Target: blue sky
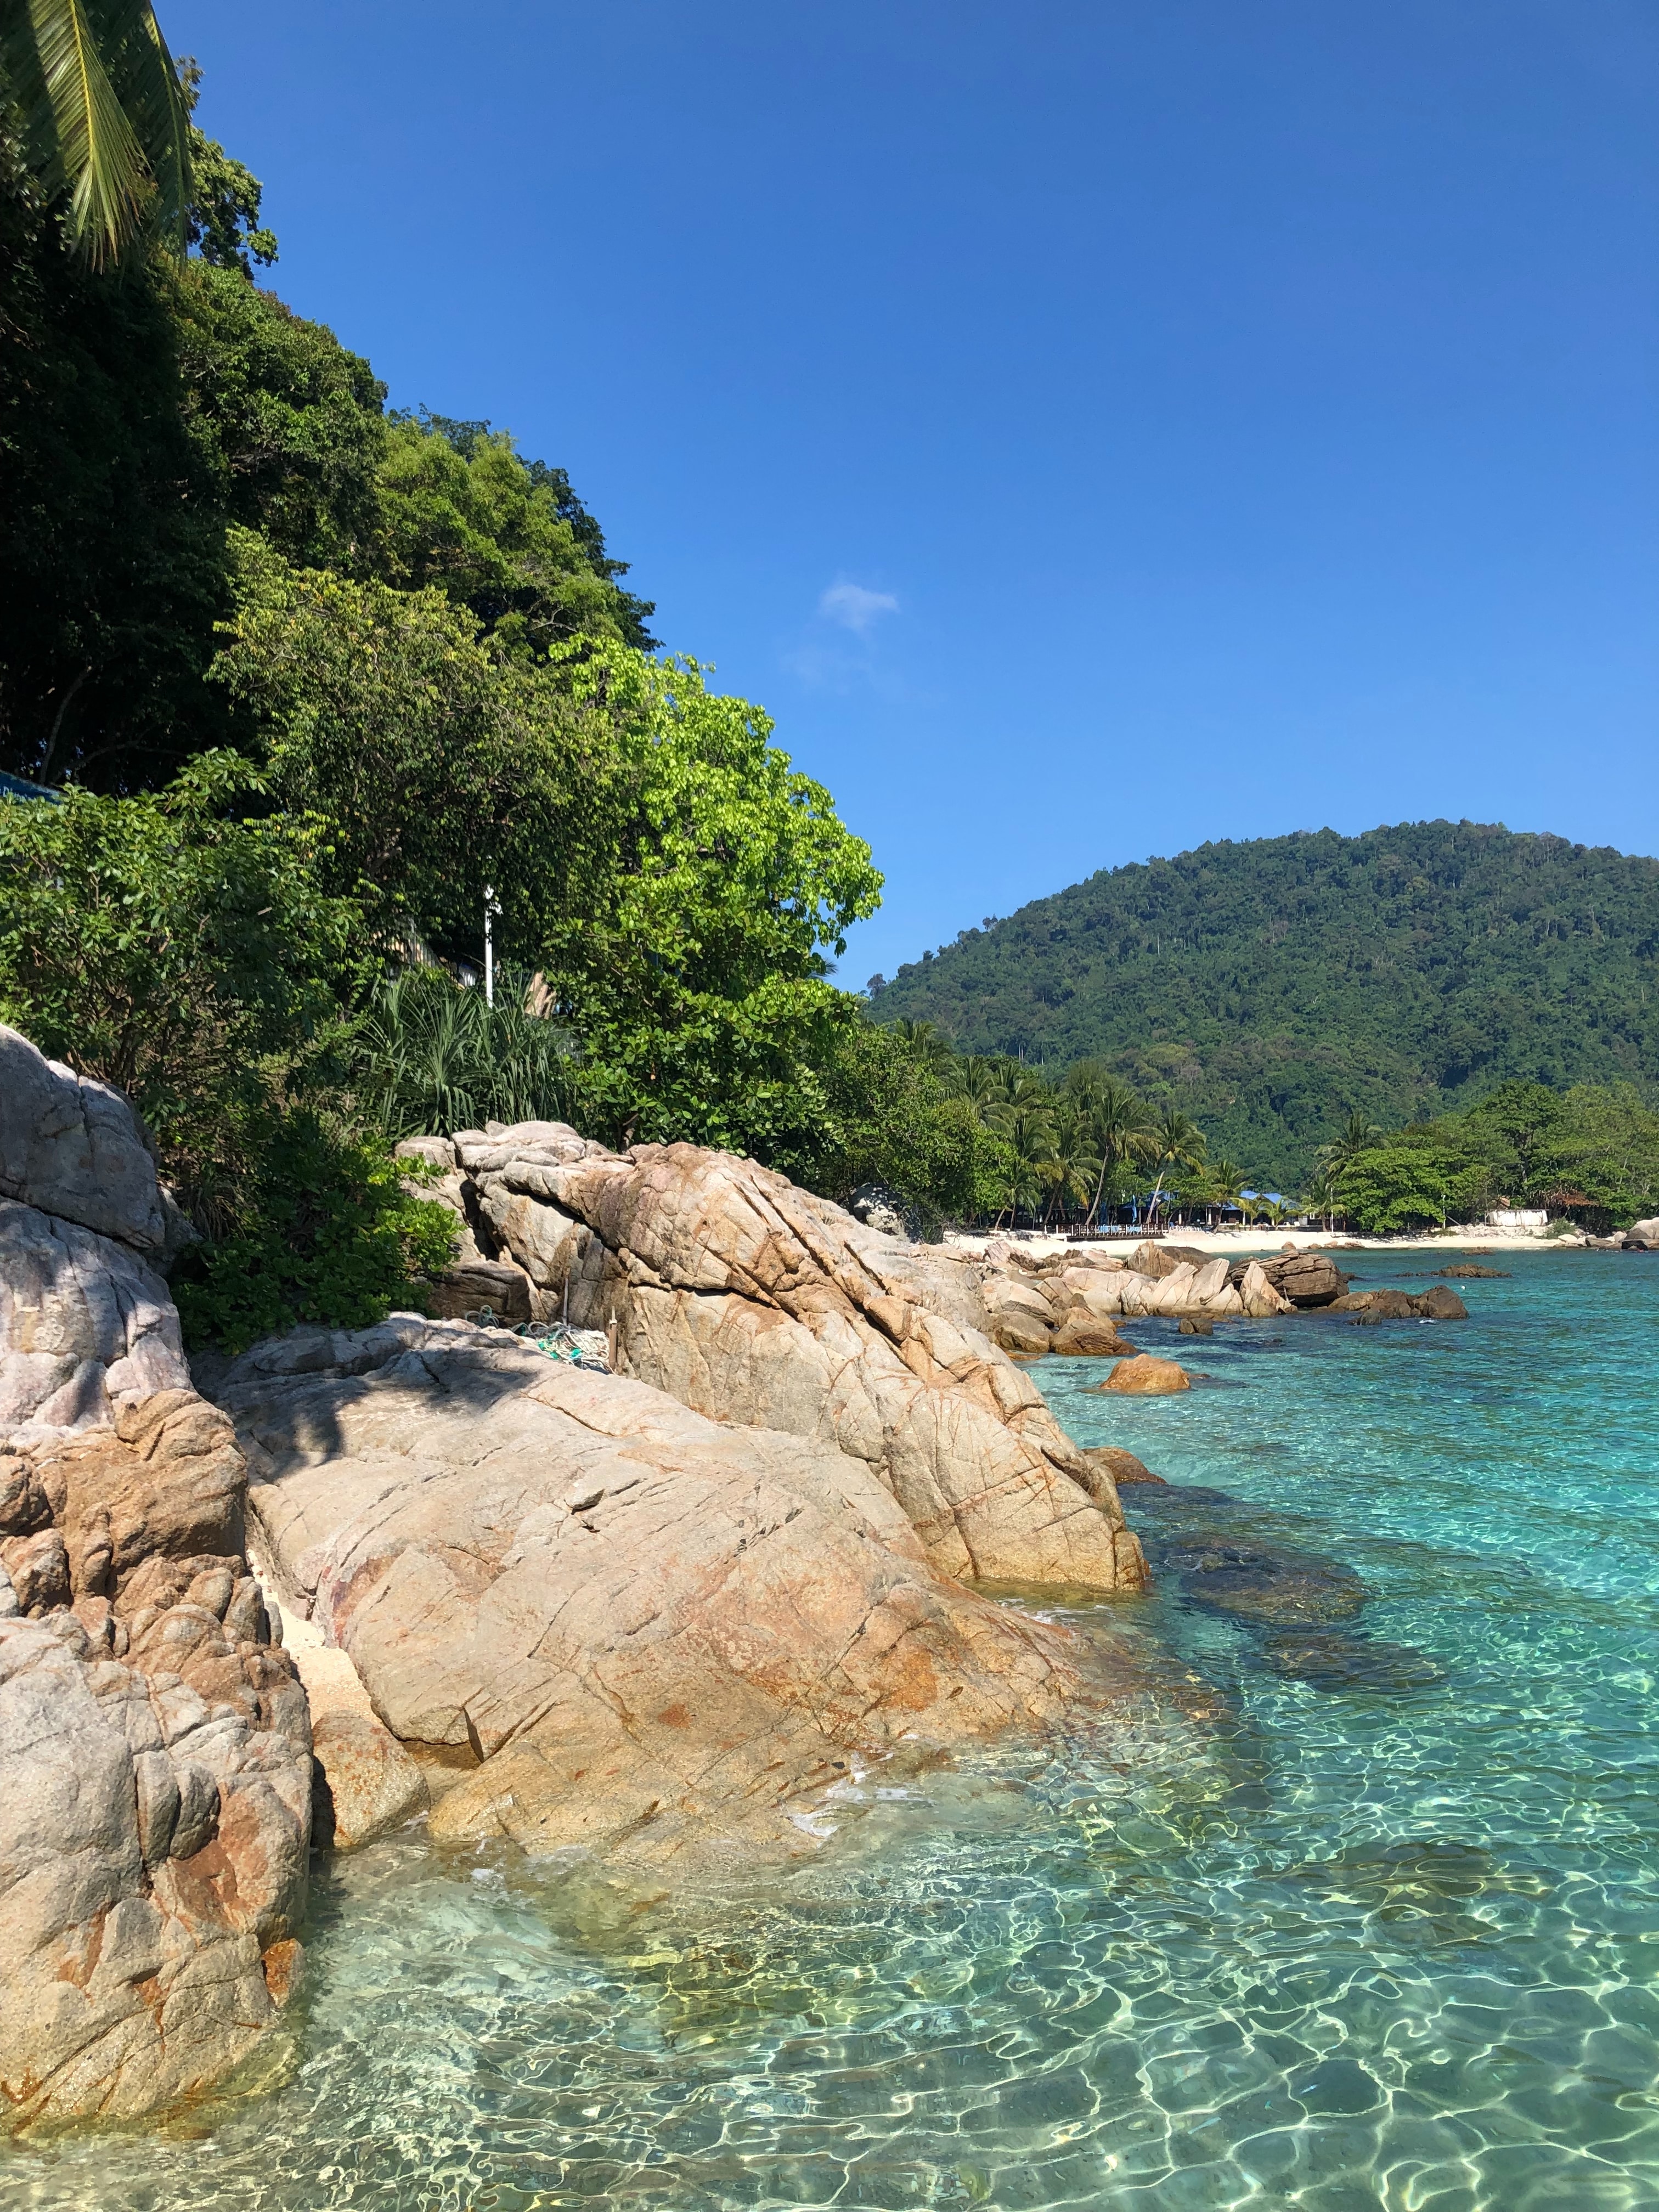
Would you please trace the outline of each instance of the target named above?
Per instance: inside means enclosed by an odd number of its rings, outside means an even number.
[[[827,784],[888,875],[883,913],[857,932],[841,974],[851,984],[1097,868],[1218,838],[1448,815],[1659,852],[1659,13],[1648,0],[1047,0],[564,4],[293,0],[280,11],[161,0],[169,40],[205,68],[202,121],[264,179],[283,297],[369,356],[398,404],[490,419],[568,471],[658,612],[657,633],[775,715],[779,742]]]

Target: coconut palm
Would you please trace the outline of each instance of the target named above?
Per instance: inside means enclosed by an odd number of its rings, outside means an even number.
[[[1210,1202],[1215,1205],[1218,1210],[1231,1206],[1238,1208],[1243,1214],[1244,1204],[1242,1184],[1242,1172],[1233,1162],[1224,1156],[1209,1164],[1206,1175],[1206,1182]]]
[[[1177,1109],[1170,1107],[1160,1116],[1153,1133],[1153,1153],[1158,1166],[1154,1188],[1148,1206],[1148,1221],[1155,1215],[1164,1194],[1164,1176],[1185,1168],[1198,1169],[1203,1164],[1206,1141],[1194,1123]]]
[[[1086,1117],[1090,1143],[1097,1160],[1096,1184],[1086,1221],[1096,1221],[1108,1181],[1127,1166],[1152,1158],[1156,1125],[1150,1109],[1134,1091],[1103,1071],[1079,1066],[1069,1073],[1066,1089]]]
[[[1369,1120],[1361,1109],[1354,1108],[1337,1138],[1319,1148],[1316,1157],[1334,1208],[1340,1206],[1341,1191],[1348,1170],[1360,1154],[1377,1145],[1385,1133]]]
[[[1067,1199],[1087,1201],[1097,1178],[1100,1164],[1090,1144],[1091,1132],[1088,1116],[1063,1091],[1049,1112],[1049,1150],[1037,1163],[1040,1176],[1051,1194],[1051,1206],[1057,1211],[1063,1227]]]
[[[49,190],[67,194],[65,224],[73,245],[98,269],[117,262],[152,223],[184,252],[191,181],[189,113],[178,72],[151,6],[143,0],[0,0],[0,92],[21,116],[28,163]]]
[[[998,1094],[1000,1063],[991,1057],[970,1055],[956,1056],[945,1079],[951,1095],[967,1099],[982,1120],[986,1108]]]
[[[908,1048],[913,1057],[936,1076],[948,1082],[957,1054],[948,1038],[930,1021],[900,1018],[892,1024],[895,1032]]]
[[[1030,1109],[1046,1109],[1054,1097],[1048,1084],[1037,1071],[1015,1060],[1005,1059],[994,1064],[994,1069],[984,1115],[988,1126],[1000,1128],[1012,1114]]]
[[[1323,1218],[1328,1230],[1335,1228],[1334,1216],[1340,1206],[1340,1172],[1322,1161],[1311,1174],[1303,1201],[1304,1211]]]
[[[1340,1174],[1360,1153],[1376,1146],[1385,1133],[1379,1127],[1370,1122],[1361,1109],[1354,1108],[1336,1139],[1319,1148],[1316,1157],[1321,1163],[1334,1169]]]

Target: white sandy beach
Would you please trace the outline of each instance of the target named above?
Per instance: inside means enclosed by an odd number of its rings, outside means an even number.
[[[1400,1253],[1421,1250],[1452,1256],[1470,1252],[1514,1254],[1581,1249],[1585,1240],[1580,1235],[1550,1237],[1540,1230],[1458,1226],[1413,1237],[1364,1237],[1353,1233],[1253,1226],[1211,1231],[1177,1226],[1153,1239],[1208,1253],[1243,1257],[1319,1249]],[[1062,1236],[1000,1231],[1002,1240],[1037,1258],[1073,1248],[1081,1252],[1130,1252],[1141,1239],[1139,1235],[1073,1241]],[[989,1235],[948,1232],[945,1243],[975,1256],[982,1256]]]

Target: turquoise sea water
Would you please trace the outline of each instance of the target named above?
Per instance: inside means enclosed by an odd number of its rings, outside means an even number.
[[[1316,2212],[1616,2212],[1659,2205],[1659,1814],[1654,1594],[1659,1588],[1659,1257],[1517,1255],[1510,1280],[1463,1284],[1470,1322],[1354,1328],[1333,1319],[1243,1325],[1177,1348],[1212,1383],[1180,1398],[1126,1403],[1088,1394],[1100,1365],[1050,1360],[1034,1371],[1079,1442],[1121,1443],[1172,1480],[1224,1497],[1125,1496],[1161,1572],[1151,1601],[1111,1610],[1152,1665],[1211,1686],[1212,1717],[1144,1716],[1095,1755],[945,1780],[916,1799],[847,1805],[847,1831],[811,1869],[709,1899],[651,1903],[589,1877],[441,1857],[416,1835],[332,1865],[318,1884],[308,1989],[289,2075],[161,2132],[78,2136],[0,2153],[0,2204],[160,2212],[182,2208],[393,2208],[971,2206],[1188,2212],[1295,2205]],[[1423,1287],[1429,1256],[1355,1260],[1362,1280]],[[1171,1324],[1133,1323],[1143,1349],[1176,1350]]]

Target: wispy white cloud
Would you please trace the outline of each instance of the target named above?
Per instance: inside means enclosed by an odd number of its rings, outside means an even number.
[[[879,617],[898,611],[899,602],[893,594],[872,590],[843,579],[832,585],[822,594],[818,606],[819,616],[860,635],[866,635]]]

